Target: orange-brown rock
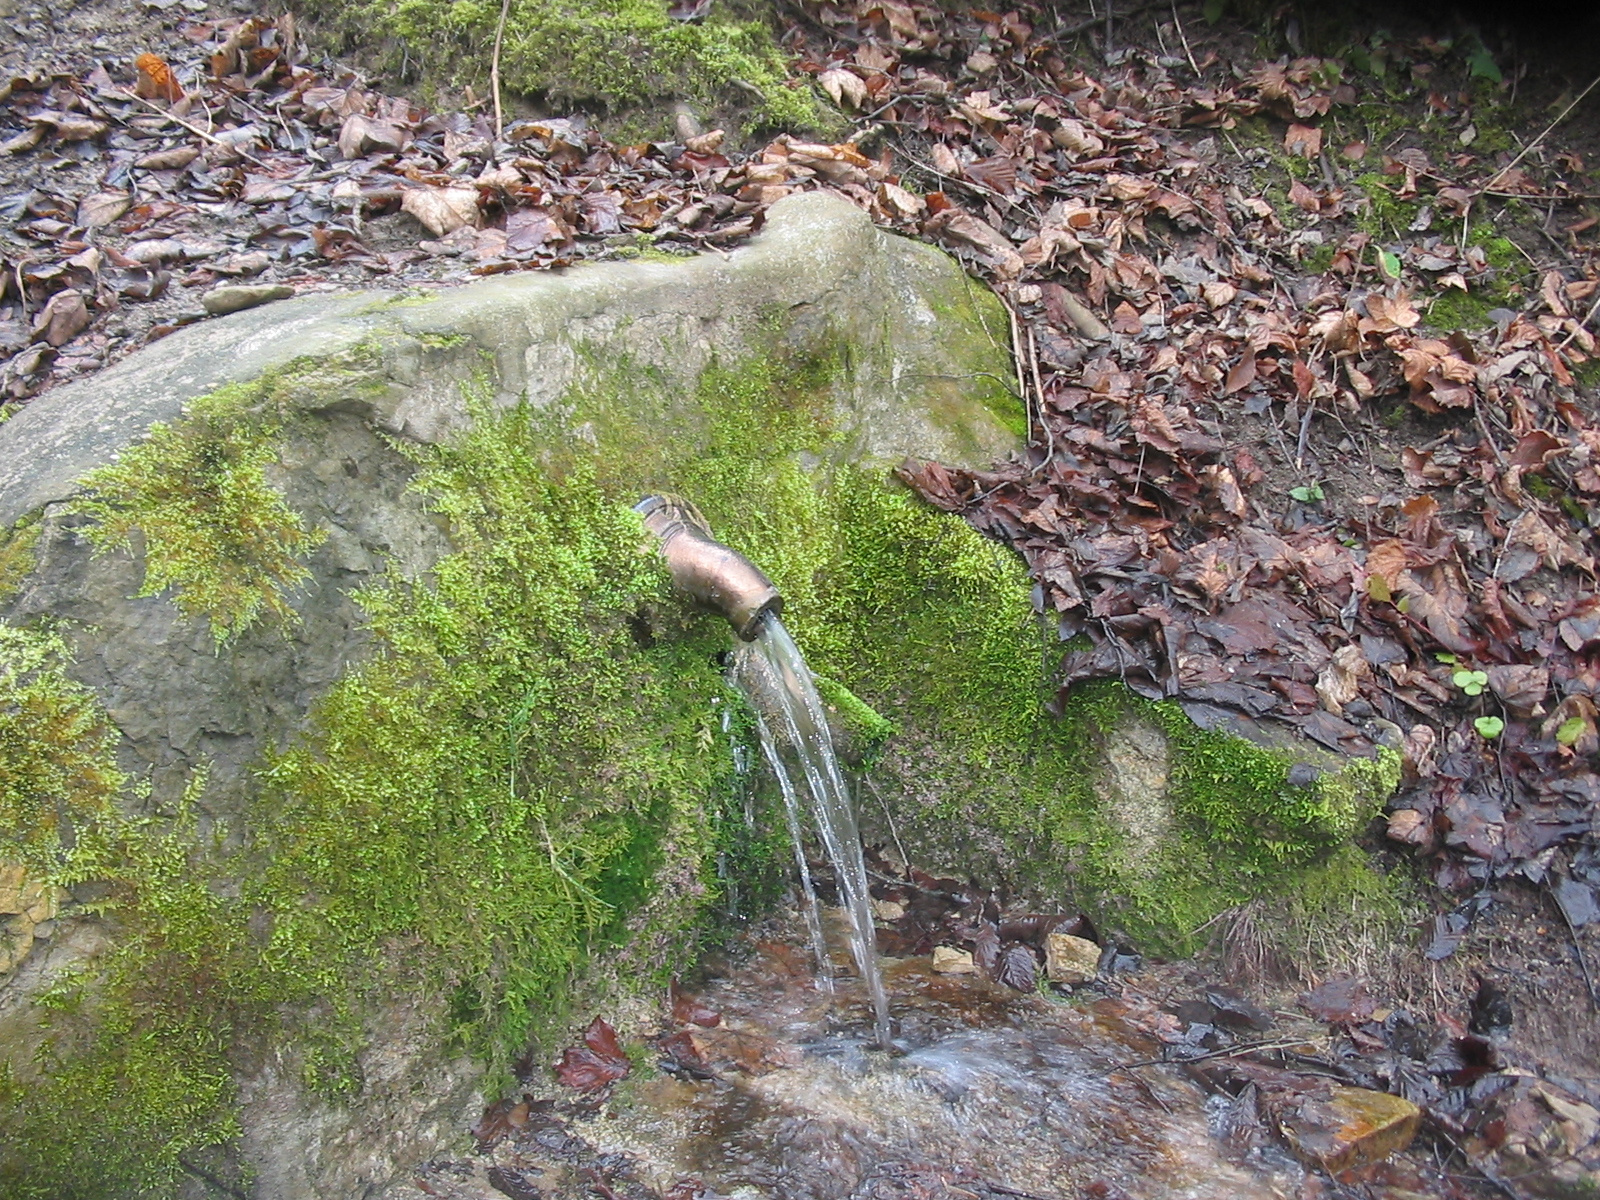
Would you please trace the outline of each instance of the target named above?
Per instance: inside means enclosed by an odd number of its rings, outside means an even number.
[[[1408,1147],[1420,1126],[1421,1110],[1405,1098],[1360,1088],[1334,1085],[1325,1091],[1319,1090],[1278,1114],[1279,1128],[1295,1153],[1303,1160],[1335,1173],[1354,1167],[1376,1163]]]

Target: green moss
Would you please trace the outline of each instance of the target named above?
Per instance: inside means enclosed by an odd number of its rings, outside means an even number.
[[[1455,330],[1478,331],[1493,323],[1488,314],[1494,306],[1486,297],[1455,289],[1451,289],[1440,293],[1429,302],[1426,311],[1426,318],[1430,326],[1442,330]]]
[[[731,99],[754,112],[757,124],[798,130],[817,128],[826,118],[809,83],[790,78],[787,58],[777,47],[768,15],[757,6],[717,4],[703,21],[687,22],[671,19],[666,0],[559,0],[553,3],[512,6],[501,55],[501,77],[509,89],[566,104],[598,104],[612,110],[654,105],[681,98],[714,107]],[[343,6],[357,25],[390,30],[405,41],[409,58],[451,86],[471,85],[481,93],[487,89],[489,58],[500,6],[488,0],[348,0]],[[656,119],[663,127],[671,118],[669,113]]]
[[[57,1041],[46,1042],[28,1073],[0,1064],[0,1190],[15,1200],[104,1200],[116,1196],[160,1198],[173,1196],[188,1174],[184,1161],[197,1161],[208,1148],[235,1138],[240,1130],[230,1104],[234,1087],[223,1051],[226,1033],[206,1023],[181,1026],[169,1019],[153,1025],[129,1005],[98,1006],[85,1045],[68,1047]]]
[[[0,602],[8,600],[35,566],[35,549],[41,529],[38,519],[23,520],[0,536]]]
[[[1379,242],[1386,242],[1399,236],[1416,217],[1418,207],[1415,203],[1399,199],[1394,192],[1398,180],[1376,172],[1367,172],[1354,181],[1368,200],[1365,210],[1357,214],[1357,225]]]
[[[452,997],[449,1027],[433,1031],[501,1071],[529,1040],[564,1020],[574,981],[597,952],[623,963],[640,953],[633,985],[654,986],[672,947],[691,941],[720,895],[719,857],[749,870],[779,861],[741,818],[742,786],[730,747],[745,725],[719,716],[736,708],[714,659],[727,637],[717,621],[695,618],[672,638],[639,645],[631,618],[641,605],[672,607],[662,564],[641,552],[645,533],[629,501],[598,486],[592,449],[524,408],[496,416],[479,408],[475,427],[449,448],[420,452],[416,485],[450,523],[456,547],[425,582],[386,578],[360,594],[379,651],[315,706],[309,734],[265,764],[262,790],[245,820],[250,845],[226,857],[182,818],[173,830],[128,824],[101,849],[104,876],[116,880],[118,951],[74,1003],[100,1018],[136,1012],[140,1038],[65,1037],[38,1077],[15,1085],[11,1131],[42,1157],[27,1169],[11,1164],[19,1195],[51,1195],[72,1173],[71,1141],[41,1136],[89,1086],[110,1087],[126,1072],[158,1068],[135,1053],[142,1046],[187,1047],[194,1093],[178,1105],[165,1089],[130,1085],[130,1117],[117,1128],[122,1176],[96,1175],[97,1196],[133,1195],[180,1170],[183,1149],[230,1135],[229,1088],[202,1088],[193,1071],[226,1080],[232,1028],[294,1047],[306,1084],[332,1097],[353,1089],[365,1015],[395,993]]]
[[[825,675],[815,675],[815,682],[820,698],[827,707],[830,726],[843,733],[858,759],[869,759],[876,756],[884,744],[897,730],[894,723],[880,714],[841,683]]]
[[[267,468],[278,459],[278,440],[286,419],[272,401],[272,384],[234,385],[197,401],[185,419],[173,425],[156,424],[143,442],[125,452],[117,462],[93,470],[82,482],[89,492],[69,508],[94,520],[85,533],[98,552],[132,548],[136,530],[142,537],[145,575],[139,595],[152,596],[172,589],[174,602],[188,618],[207,618],[218,645],[253,625],[265,613],[292,618],[287,592],[309,576],[300,559],[319,544],[323,535],[310,531],[267,479]]]
[[[67,677],[68,648],[56,632],[17,628],[0,622],[0,861],[21,862],[39,877],[63,884],[82,879],[88,847],[83,841],[86,828],[108,815],[127,780],[115,765],[116,734],[92,693]]]
[[[1336,246],[1330,242],[1312,247],[1306,251],[1302,259],[1302,265],[1305,271],[1312,274],[1325,274],[1331,266],[1336,252]]]

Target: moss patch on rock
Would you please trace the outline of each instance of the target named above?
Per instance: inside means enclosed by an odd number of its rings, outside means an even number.
[[[757,881],[763,864],[778,861],[758,832],[741,827],[740,779],[729,743],[744,726],[721,715],[737,704],[714,659],[727,638],[711,619],[691,620],[671,638],[640,646],[631,620],[641,605],[667,606],[667,581],[626,498],[607,494],[565,432],[524,408],[497,415],[480,410],[474,427],[451,447],[420,453],[416,483],[450,524],[457,548],[425,582],[386,577],[362,593],[379,653],[349,673],[314,710],[309,735],[267,761],[243,849],[225,856],[184,815],[166,825],[124,820],[106,841],[98,866],[114,887],[115,953],[61,995],[46,1052],[31,1071],[5,1077],[0,1142],[20,1150],[0,1158],[0,1176],[17,1196],[157,1194],[184,1172],[184,1154],[235,1135],[231,1078],[248,1041],[292,1045],[308,1089],[330,1097],[353,1095],[364,1016],[399,987],[436,998],[438,1046],[468,1048],[495,1071],[566,1016],[574,982],[596,954],[628,963],[636,988],[659,984],[720,895],[718,855]],[[155,437],[186,449],[209,428],[204,414]],[[119,1096],[119,1116],[105,1124],[83,1097],[97,1089]],[[110,1142],[99,1173],[81,1173],[83,1148]]]
[[[277,379],[227,388],[197,401],[183,422],[154,425],[145,441],[83,479],[89,493],[70,509],[93,520],[84,532],[99,552],[131,548],[136,530],[142,540],[145,576],[139,595],[154,596],[172,588],[174,601],[187,617],[207,617],[218,645],[253,625],[264,614],[292,618],[287,592],[309,576],[301,559],[319,544],[322,536],[308,528],[267,479],[267,468],[278,459],[278,441],[286,419],[273,395]]]
[[[790,77],[788,59],[777,47],[770,16],[757,5],[717,3],[701,21],[685,22],[669,17],[667,0],[556,0],[550,3],[512,5],[501,55],[501,76],[509,90],[551,101],[634,113],[634,122],[658,137],[671,127],[671,102],[681,98],[711,109],[732,102],[751,113],[753,125],[799,130],[817,129],[827,120],[810,83]],[[490,0],[341,0],[342,23],[367,41],[376,30],[403,39],[407,58],[440,84],[486,91],[490,57],[500,6]],[[641,116],[647,104],[657,109],[652,119]]]
[[[89,830],[113,812],[118,796],[129,781],[116,765],[114,755],[117,736],[92,692],[67,677],[68,649],[60,634],[49,630],[24,630],[0,623],[0,861],[22,864],[32,876],[58,884],[83,880],[86,859],[90,858]]]
[[[1141,704],[1114,687],[1085,690],[1053,718],[1044,685],[1054,658],[1040,634],[1020,560],[847,453],[859,431],[837,428],[856,353],[845,331],[771,324],[747,357],[713,363],[692,387],[595,351],[589,377],[547,410],[472,402],[470,426],[446,445],[413,450],[414,488],[448,529],[452,549],[419,578],[392,569],[357,591],[371,646],[314,705],[299,736],[261,761],[258,787],[228,831],[194,818],[207,784],[198,772],[185,806],[161,819],[108,820],[95,852],[114,948],[52,994],[45,1054],[0,1079],[0,1180],[18,1197],[157,1195],[238,1131],[233,1080],[274,1047],[314,1095],[358,1104],[367,1027],[386,999],[409,995],[431,1014],[433,1046],[470,1050],[494,1078],[524,1046],[562,1025],[580,980],[651,990],[700,946],[729,902],[746,912],[770,894],[788,856],[749,795],[750,718],[723,678],[724,622],[682,609],[630,506],[645,492],[668,489],[692,498],[721,537],[765,568],[787,596],[787,621],[841,713],[882,749],[873,775],[911,851],[1110,915],[1152,948],[1191,946],[1196,926],[1241,898],[1294,891],[1378,802],[1365,788],[1290,787],[1288,757],[1192,728],[1176,709]],[[198,402],[189,417],[153,434],[143,482],[130,469],[145,446],[91,477],[100,538],[144,545],[147,570],[164,560],[175,603],[209,594],[209,572],[242,571],[207,614],[226,635],[282,600],[309,533],[267,475],[297,421],[314,433],[316,414],[289,415],[304,378],[292,374]],[[1154,866],[1131,867],[1125,836],[1092,785],[1108,743],[1131,714],[1167,740],[1169,816]],[[222,512],[248,514],[253,536],[217,528]],[[128,782],[108,776],[105,789],[136,809]],[[83,1146],[98,1146],[104,1169],[86,1175]],[[83,1097],[115,1093],[109,1117]],[[64,647],[51,644],[49,670],[65,670]]]

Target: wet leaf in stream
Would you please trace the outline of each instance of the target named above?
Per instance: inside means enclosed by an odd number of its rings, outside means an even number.
[[[1035,989],[1038,975],[1038,963],[1034,953],[1028,946],[1018,943],[1013,943],[1003,948],[999,953],[992,974],[995,981],[1018,991],[1028,992]]]

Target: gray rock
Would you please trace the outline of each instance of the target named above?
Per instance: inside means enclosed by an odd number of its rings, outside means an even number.
[[[260,285],[226,285],[213,288],[202,296],[201,303],[207,313],[213,316],[227,315],[273,302],[292,298],[296,294],[293,286],[264,284]]]

